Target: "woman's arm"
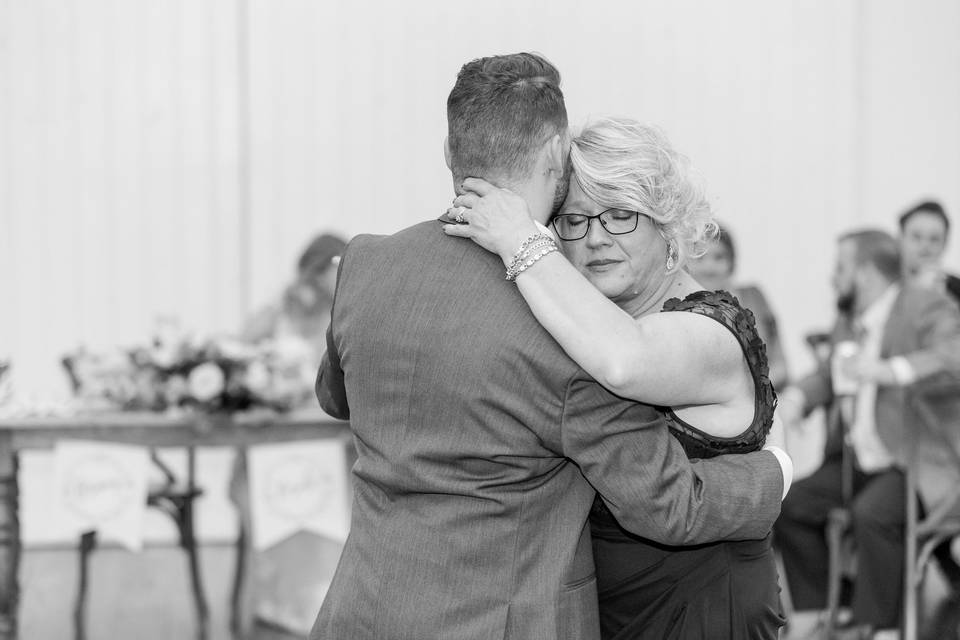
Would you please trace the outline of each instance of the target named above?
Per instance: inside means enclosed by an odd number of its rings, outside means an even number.
[[[545,256],[517,278],[517,286],[537,319],[579,365],[605,387],[618,395],[650,404],[670,406],[716,404],[731,401],[742,386],[740,373],[743,367],[742,349],[733,334],[714,320],[697,314],[683,312],[651,314],[637,321],[604,296],[561,255],[555,252]],[[464,186],[481,197],[469,199],[471,209],[462,215],[469,224],[445,226],[446,234],[469,238],[499,255],[508,265],[522,240],[538,230],[527,211],[526,204],[518,195],[469,178]]]

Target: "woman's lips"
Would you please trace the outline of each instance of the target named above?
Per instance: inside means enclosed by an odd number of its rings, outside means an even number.
[[[600,270],[620,263],[622,261],[613,259],[605,259],[595,259],[590,261],[586,263],[586,267],[590,269]]]

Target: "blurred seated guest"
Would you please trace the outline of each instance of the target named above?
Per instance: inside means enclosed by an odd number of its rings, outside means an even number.
[[[900,246],[904,279],[917,286],[944,290],[960,304],[960,278],[945,272],[941,263],[946,246],[950,227],[950,221],[943,207],[936,201],[925,201],[916,205],[901,215],[899,219],[900,237]]]
[[[742,306],[753,311],[759,335],[766,345],[766,351],[769,364],[769,377],[775,388],[780,389],[786,384],[788,373],[787,365],[779,335],[776,317],[761,290],[756,285],[734,285],[733,276],[736,265],[736,251],[733,239],[726,227],[720,225],[718,235],[709,242],[703,255],[690,261],[686,270],[707,290],[725,290],[734,294],[739,300]]]
[[[246,603],[258,626],[271,628],[270,638],[301,638],[306,636],[320,607],[342,547],[338,541],[310,532],[302,531],[262,551],[254,552],[247,541],[244,563],[249,573],[251,603]],[[312,239],[298,259],[295,279],[284,288],[278,300],[255,313],[246,323],[240,337],[251,342],[274,341],[286,356],[295,357],[299,349],[306,348],[301,357],[306,393],[303,398],[316,407],[313,385],[326,343],[325,333],[329,322],[340,256],[347,243],[336,235],[325,233]],[[238,454],[230,484],[230,497],[237,506],[248,541],[252,528],[246,458]]]
[[[916,286],[944,291],[960,305],[960,278],[944,271],[942,267],[942,260],[949,236],[950,220],[941,204],[935,201],[924,201],[914,206],[902,214],[899,219],[901,260],[903,279]],[[955,592],[960,593],[960,567],[952,554],[950,541],[945,541],[933,552],[940,566]]]
[[[921,428],[903,387],[947,373],[960,373],[960,309],[941,292],[902,284],[898,245],[891,235],[876,229],[843,234],[838,241],[833,281],[839,315],[831,336],[832,356],[816,371],[780,393],[779,411],[788,428],[815,407],[829,405],[828,424],[831,429],[822,466],[810,476],[797,482],[785,500],[773,532],[783,556],[786,575],[797,613],[791,623],[792,633],[811,631],[826,600],[828,560],[824,531],[829,510],[843,505],[841,474],[844,431],[853,453],[851,510],[852,532],[859,558],[852,596],[852,623],[846,634],[856,638],[894,637],[901,609],[905,512],[905,481],[903,471],[907,462],[907,440],[915,439],[920,470],[918,486],[922,504],[929,509],[951,495],[960,480],[945,443]],[[932,408],[947,424],[948,429],[960,431],[960,397],[948,397]]]
[[[329,320],[340,256],[346,245],[345,241],[336,235],[325,233],[315,237],[307,246],[298,260],[296,275],[293,281],[287,285],[278,300],[255,313],[245,324],[240,337],[251,342],[295,336],[304,340],[313,347],[314,355],[313,364],[314,374],[325,347],[325,333]]]

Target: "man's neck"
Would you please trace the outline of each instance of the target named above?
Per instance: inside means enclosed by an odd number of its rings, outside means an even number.
[[[534,220],[546,225],[552,215],[553,199],[545,197],[545,191],[542,186],[535,185],[530,182],[524,182],[508,188],[515,193],[524,199]]]
[[[545,226],[553,215],[553,193],[547,198],[547,191],[543,185],[537,184],[532,180],[515,182],[499,177],[490,176],[483,178],[496,187],[506,189],[520,196],[527,203],[528,209],[533,219]],[[458,196],[466,192],[461,189],[455,177],[454,191]]]

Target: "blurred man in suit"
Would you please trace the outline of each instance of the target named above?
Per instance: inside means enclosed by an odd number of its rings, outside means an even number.
[[[950,221],[942,205],[934,201],[925,201],[916,205],[902,214],[899,219],[900,239],[899,237],[904,280],[917,286],[945,291],[960,304],[960,278],[943,271],[942,261],[950,230]]]
[[[605,497],[620,523],[641,535],[676,545],[721,539],[762,537],[777,515],[785,479],[777,456],[767,451],[690,463],[654,408],[616,398],[583,373],[538,324],[512,283],[505,281],[499,258],[474,244],[444,235],[439,221],[427,221],[390,236],[360,236],[351,242],[342,258],[326,353],[317,378],[317,396],[326,412],[351,421],[358,458],[353,470],[354,494],[351,529],[338,569],[310,637],[316,640],[446,639],[593,640],[599,636],[597,597],[587,518],[596,489]],[[463,66],[447,102],[449,134],[445,150],[457,189],[466,176],[483,177],[524,197],[536,219],[544,223],[565,194],[567,119],[557,70],[539,55],[517,54],[478,59]]]
[[[960,372],[960,311],[942,292],[901,285],[899,251],[895,240],[883,231],[869,230],[848,233],[839,239],[833,282],[840,314],[832,335],[833,356],[823,367],[780,394],[780,415],[788,425],[817,406],[830,405],[831,433],[823,466],[808,478],[798,481],[785,501],[774,534],[782,552],[790,591],[798,612],[824,608],[827,582],[827,550],[823,531],[829,510],[842,505],[840,421],[846,423],[846,436],[854,455],[852,475],[852,525],[859,556],[852,605],[853,621],[851,636],[869,638],[875,631],[892,629],[898,625],[902,587],[905,498],[904,473],[908,438],[918,438],[919,488],[924,504],[929,507],[945,499],[960,480],[944,442],[921,430],[907,399],[907,386],[945,374]],[[951,430],[960,427],[960,398],[953,397],[936,410]],[[793,628],[808,626],[812,618],[801,615]]]

